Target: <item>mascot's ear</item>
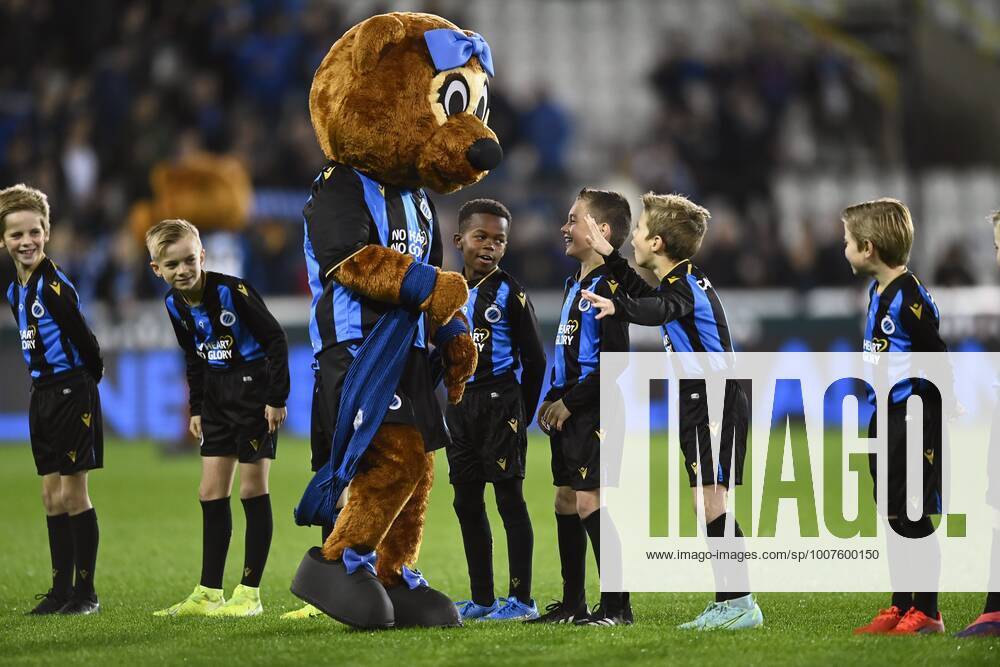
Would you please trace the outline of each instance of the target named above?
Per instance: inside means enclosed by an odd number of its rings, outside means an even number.
[[[377,65],[385,48],[403,40],[406,32],[402,23],[397,17],[390,15],[380,15],[371,18],[361,26],[355,39],[353,58],[354,69],[361,74],[366,73],[374,69]]]

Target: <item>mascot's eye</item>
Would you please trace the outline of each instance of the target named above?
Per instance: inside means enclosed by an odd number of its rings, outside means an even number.
[[[488,85],[484,83],[480,99],[475,110],[475,114],[481,121],[485,122],[487,113],[489,108],[488,89]]]
[[[465,111],[469,101],[469,89],[465,80],[461,75],[455,74],[446,79],[440,91],[440,96],[439,101],[443,106],[446,116],[451,116]]]

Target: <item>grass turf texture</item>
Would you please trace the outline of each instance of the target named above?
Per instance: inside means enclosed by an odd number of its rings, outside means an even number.
[[[294,526],[290,512],[308,479],[306,443],[285,438],[270,478],[275,517],[274,540],[262,588],[265,613],[253,619],[153,618],[152,612],[180,600],[196,585],[200,569],[201,519],[196,494],[200,464],[196,456],[163,457],[148,443],[108,442],[105,469],[91,475],[91,493],[101,521],[101,548],[96,580],[103,608],[97,617],[25,617],[35,594],[48,589],[50,568],[40,490],[27,446],[0,447],[0,506],[5,509],[0,534],[3,552],[0,591],[0,664],[124,664],[174,663],[285,664],[293,663],[374,664],[403,660],[409,665],[478,664],[499,659],[511,664],[741,664],[927,664],[999,664],[1000,640],[956,640],[948,636],[899,638],[850,636],[852,628],[865,622],[887,599],[887,594],[764,594],[759,597],[767,621],[764,629],[730,634],[694,634],[673,629],[698,614],[710,598],[709,594],[639,594],[633,596],[637,625],[625,628],[585,628],[472,623],[461,629],[433,631],[405,630],[370,633],[352,631],[328,618],[284,622],[279,615],[301,604],[287,589],[295,569],[307,547],[319,541],[319,529]],[[433,584],[456,599],[468,597],[468,582],[459,528],[452,509],[445,457],[440,455],[419,565]],[[561,591],[546,441],[535,435],[531,440],[526,494],[535,529],[534,594],[541,607]],[[982,594],[943,594],[943,611],[949,634],[960,629],[981,611]],[[225,579],[227,596],[239,580],[243,555],[243,512],[237,497],[233,498],[234,533]],[[506,594],[506,548],[502,524],[492,505],[497,594]],[[597,601],[596,571],[588,554],[590,601]]]

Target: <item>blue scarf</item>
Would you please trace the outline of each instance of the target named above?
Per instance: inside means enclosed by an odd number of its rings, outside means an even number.
[[[401,306],[382,315],[361,345],[347,372],[341,393],[330,459],[312,478],[294,512],[297,525],[329,525],[333,523],[336,501],[355,475],[360,460],[381,424],[391,402],[417,331],[420,314],[417,308],[432,293],[436,280],[436,271],[433,266],[415,261],[407,268],[400,291]]]

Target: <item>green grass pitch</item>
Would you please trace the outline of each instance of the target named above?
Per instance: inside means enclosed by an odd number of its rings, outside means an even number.
[[[732,634],[689,634],[673,629],[702,610],[709,594],[634,594],[636,626],[619,628],[474,624],[454,630],[357,632],[326,618],[282,622],[280,614],[301,604],[287,589],[304,550],[319,540],[319,530],[294,526],[290,512],[309,477],[307,443],[285,438],[270,478],[275,517],[274,541],[262,589],[265,613],[247,620],[153,618],[151,612],[181,599],[196,585],[200,567],[200,511],[196,497],[199,469],[197,456],[163,457],[148,443],[108,442],[105,469],[91,475],[91,493],[100,517],[101,548],[96,581],[103,608],[96,618],[25,617],[35,594],[48,589],[49,560],[39,486],[27,446],[0,446],[0,545],[0,663],[7,664],[290,664],[334,664],[479,665],[502,661],[506,664],[738,664],[1000,664],[1000,640],[956,640],[948,636],[901,638],[853,638],[849,632],[887,602],[886,594],[760,594],[766,621],[764,629]],[[452,510],[445,458],[439,455],[420,564],[432,584],[457,599],[468,596],[468,582],[458,525]],[[556,550],[547,443],[537,435],[531,439],[526,493],[535,528],[534,593],[541,607],[561,591]],[[974,594],[943,594],[942,607],[948,631],[956,632],[979,613],[983,596]],[[238,500],[233,499],[234,533],[226,575],[227,593],[237,584],[242,566],[243,513]],[[506,594],[506,541],[495,507],[491,507],[498,594]],[[589,559],[590,601],[597,601],[597,580]]]

